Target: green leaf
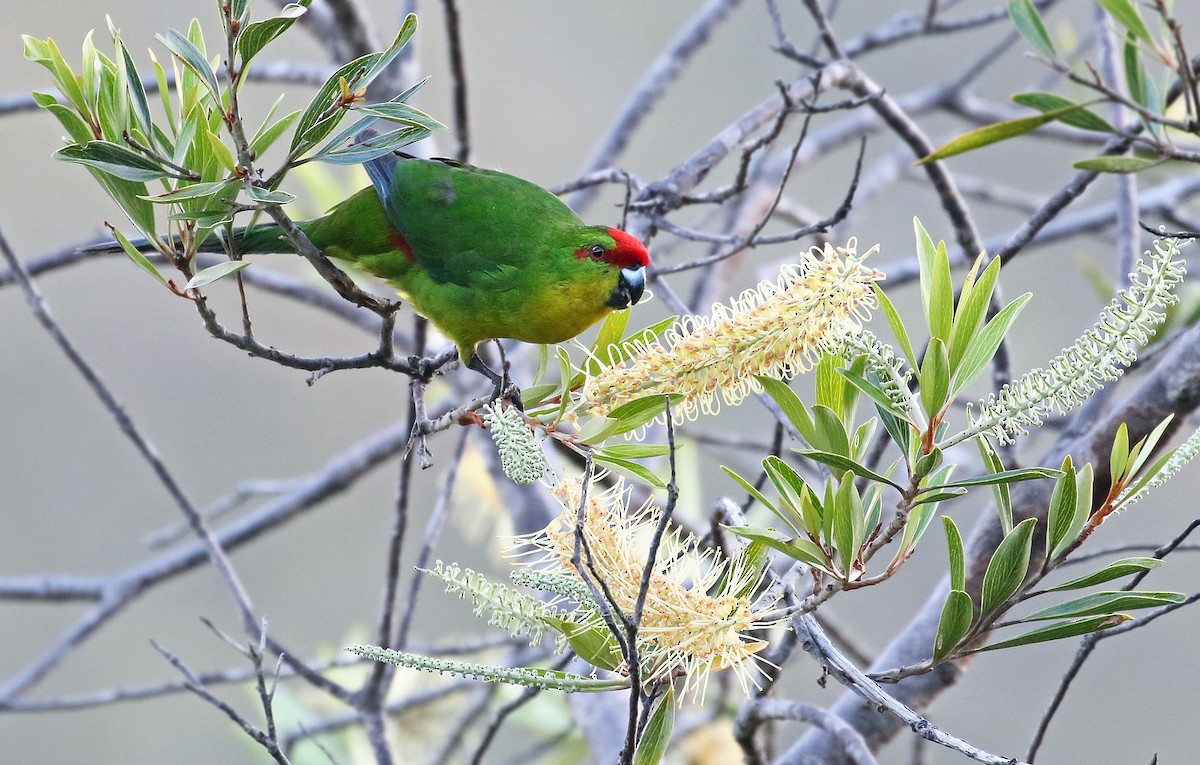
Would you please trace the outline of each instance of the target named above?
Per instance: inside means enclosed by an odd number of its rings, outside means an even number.
[[[917,368],[917,359],[910,341],[907,330],[894,306],[878,282],[872,284],[872,288],[888,323],[911,367]]]
[[[1066,115],[1083,108],[1079,103],[1069,106],[1051,110],[1038,115],[991,124],[970,131],[952,139],[921,159],[917,164],[922,164],[942,159],[1026,134],[1050,122],[1061,119]]]
[[[605,367],[616,363],[621,359],[613,357],[619,356],[618,344],[624,333],[629,319],[629,311],[614,311],[607,316],[601,325],[584,366],[588,375],[596,375]],[[611,347],[612,353],[608,353]]]
[[[940,661],[959,645],[969,630],[973,619],[973,606],[970,596],[963,590],[951,590],[943,607],[934,643],[933,660]]]
[[[1018,32],[1025,41],[1044,57],[1053,59],[1057,57],[1056,50],[1037,9],[1031,0],[1008,0],[1008,12]]]
[[[1154,48],[1155,42],[1137,8],[1131,0],[1098,0],[1099,4],[1120,24],[1136,37],[1142,40]]]
[[[1127,471],[1127,476],[1137,476],[1143,466],[1152,454],[1163,434],[1174,418],[1174,414],[1170,414],[1154,428],[1152,432],[1140,441],[1131,455]]]
[[[1166,159],[1156,158],[1147,158],[1132,156],[1099,156],[1080,160],[1073,163],[1074,168],[1087,171],[1102,173],[1127,174],[1136,173],[1163,163]]]
[[[833,575],[827,555],[824,550],[805,537],[799,537],[789,540],[783,539],[771,530],[752,527],[725,526],[727,530],[739,537],[759,542],[793,559],[819,569],[829,574]]]
[[[848,578],[852,576],[865,535],[865,519],[861,500],[854,482],[852,473],[847,471],[841,478],[832,510],[833,516],[833,541],[842,563],[843,570]]]
[[[196,75],[209,91],[215,103],[220,103],[220,90],[215,73],[205,56],[193,42],[176,30],[172,29],[165,35],[156,35],[157,39],[181,61],[184,65]]]
[[[839,371],[853,386],[867,395],[881,409],[885,411],[898,420],[908,421],[908,413],[903,410],[884,393],[882,389],[869,379],[844,369]]]
[[[243,72],[252,59],[268,44],[288,29],[306,12],[312,0],[298,0],[283,6],[278,17],[258,22],[250,23],[242,28],[237,37],[237,48],[240,58]]]
[[[431,133],[423,128],[408,127],[388,132],[351,145],[337,147],[331,142],[324,148],[303,161],[320,161],[328,164],[347,165],[361,164],[372,159],[394,151],[428,137]]]
[[[1057,545],[1052,548],[1051,557],[1056,558],[1078,537],[1091,514],[1093,501],[1093,469],[1091,464],[1087,463],[1077,472],[1076,483],[1076,503],[1074,515],[1066,533]]]
[[[296,120],[300,115],[300,111],[296,110],[268,125],[265,121],[263,126],[251,141],[250,148],[253,155],[257,157],[262,155]]]
[[[1113,614],[1105,616],[1099,616],[1058,623],[1037,629],[1017,637],[996,642],[978,649],[979,652],[1002,649],[1084,635],[1114,627],[1133,618],[1125,614]]]
[[[646,724],[633,756],[633,765],[659,765],[665,755],[671,738],[675,713],[675,695],[673,685],[668,684],[666,691],[660,699]]]
[[[1003,533],[1007,535],[1013,529],[1012,509],[1010,492],[1006,483],[997,483],[992,485],[993,495],[995,499]],[[976,438],[977,443],[985,469],[992,474],[1003,472],[1003,464],[996,450],[987,438],[981,435]]]
[[[1040,610],[1022,619],[1023,622],[1052,619],[1104,615],[1108,615],[1120,611],[1150,608],[1183,603],[1187,600],[1187,596],[1181,593],[1167,592],[1141,592],[1109,591],[1090,594]]]
[[[608,457],[598,453],[594,457],[595,462],[613,471],[626,477],[659,489],[666,488],[667,484],[653,472],[641,464],[628,460]]]
[[[779,510],[751,483],[747,481],[732,469],[722,464],[721,469],[738,483],[748,494],[773,513],[778,514]]]
[[[558,390],[560,386],[556,383],[543,384],[524,387],[521,390],[521,395],[524,405],[529,409],[536,406],[549,397]]]
[[[850,471],[858,475],[880,483],[885,483],[903,492],[901,486],[888,478],[845,456],[819,450],[793,449],[796,453],[835,468],[839,472]]]
[[[1027,292],[1017,298],[996,314],[972,340],[964,352],[950,395],[955,396],[974,380],[987,364],[991,361],[1014,321],[1033,295]]]
[[[240,261],[228,260],[206,268],[194,275],[188,282],[185,289],[197,289],[208,285],[231,274],[239,272],[250,265],[250,261],[238,260]]]
[[[1029,467],[1010,470],[1005,470],[969,478],[957,480],[942,484],[927,486],[919,490],[922,492],[953,487],[967,487],[999,484],[1003,484],[1042,479],[1056,479],[1062,475],[1062,471],[1043,467]]]
[[[941,501],[950,497],[940,496],[934,493],[925,496],[921,501],[914,506],[905,525],[900,545],[896,552],[891,565],[892,568],[910,555],[932,520]],[[934,482],[946,481],[953,472],[955,465],[944,465],[929,477],[929,481]],[[965,492],[965,489],[959,489],[958,492]]]
[[[1065,124],[1085,130],[1096,132],[1117,133],[1116,129],[1109,123],[1083,104],[1079,104],[1052,93],[1042,92],[1029,92],[1013,95],[1012,100],[1017,103],[1044,112],[1076,105],[1077,110],[1063,115],[1059,120]]]
[[[968,294],[966,284],[955,313],[954,323],[949,342],[949,363],[951,375],[956,374],[961,364],[966,351],[970,344],[978,334],[983,324],[999,273],[1000,265],[1000,258],[993,258],[973,285]]]
[[[587,625],[565,620],[545,618],[546,623],[564,636],[568,644],[580,659],[594,666],[612,671],[621,665],[622,659],[619,648],[607,628]]]
[[[374,124],[378,118],[369,116],[358,119],[342,130],[333,138],[328,141],[318,154],[325,153],[341,146],[347,142],[356,138],[367,128]],[[424,78],[389,100],[389,103],[400,103],[405,101],[421,88],[429,79]]]
[[[755,378],[762,386],[764,390],[775,402],[801,437],[811,444],[816,432],[813,420],[804,404],[788,384],[782,381],[768,376],[756,375]]]
[[[848,435],[842,422],[833,410],[821,405],[815,405],[812,410],[814,422],[814,430],[815,442],[810,440],[810,445],[821,450],[849,457],[850,447]]]
[[[297,126],[289,152],[294,152],[303,145],[311,147],[326,138],[342,119],[349,105],[338,106],[337,102],[343,87],[343,81],[352,92],[364,89],[398,54],[414,33],[416,24],[416,16],[409,13],[393,42],[386,51],[362,56],[344,65],[330,75],[305,110]]]
[[[151,132],[153,124],[149,109],[148,98],[135,65],[124,43],[119,38],[116,42],[121,54],[127,76],[127,85],[141,128],[148,136]]]
[[[1050,500],[1047,519],[1047,549],[1054,550],[1063,542],[1070,530],[1077,506],[1077,477],[1070,455],[1066,455],[1062,464],[1063,475],[1057,480]]]
[[[1129,452],[1128,429],[1126,423],[1122,422],[1118,425],[1110,452],[1110,475],[1114,481],[1124,477],[1129,458]]]
[[[957,488],[953,489],[934,491],[922,495],[916,500],[912,504],[916,506],[928,503],[936,503],[960,497],[966,494],[967,490],[963,488]]]
[[[844,360],[841,356],[832,354],[822,354],[814,370],[815,376],[815,400],[817,404],[829,407],[839,420],[846,421],[846,412],[843,407],[843,398],[845,386],[845,380],[837,374],[837,370],[844,366]]]
[[[682,400],[682,396],[678,394],[653,394],[626,403],[614,409],[606,416],[620,423],[619,427],[612,435],[628,432],[644,425],[664,413],[666,406],[674,406]]]
[[[940,338],[934,337],[929,341],[919,376],[922,405],[930,419],[937,417],[946,404],[950,389],[950,370],[946,346]]]
[[[235,162],[233,154],[216,133],[206,132],[205,136],[208,140],[211,156],[219,165],[222,168],[231,174],[235,174]]]
[[[83,144],[93,140],[94,136],[90,127],[73,109],[58,103],[55,97],[45,93],[33,92],[35,103],[55,116],[67,131],[70,138],[77,144]]]
[[[240,181],[234,180],[219,181],[181,185],[178,189],[156,195],[142,195],[141,198],[156,204],[174,204],[182,201],[206,198],[212,196],[232,196],[240,186]]]
[[[1126,37],[1123,54],[1125,73],[1127,86],[1130,97],[1138,104],[1154,112],[1153,103],[1156,99],[1153,95],[1153,88],[1148,78],[1135,37],[1131,32]]]
[[[622,459],[642,459],[663,456],[669,453],[670,447],[665,444],[618,444],[603,447],[602,451],[605,455]],[[526,391],[522,390],[523,398]]]
[[[170,176],[170,174],[154,161],[125,147],[107,141],[95,140],[82,145],[74,144],[63,147],[53,154],[56,159],[85,165],[121,179],[133,181],[146,181]]]
[[[761,460],[764,470],[779,494],[782,508],[773,508],[777,516],[791,527],[798,534],[808,533],[815,536],[818,530],[808,527],[802,513],[803,499],[808,488],[802,477],[789,465],[777,456],[772,455]]]
[[[953,318],[953,291],[951,283],[949,262],[944,243],[935,246],[930,236],[919,220],[914,217],[914,227],[919,267],[923,310],[931,337],[940,338],[943,342],[948,341]]]
[[[592,416],[579,428],[578,438],[579,442],[585,445],[594,445],[602,443],[609,437],[614,434],[620,423],[605,416]]]
[[[288,192],[280,190],[272,190],[258,186],[250,185],[243,189],[247,197],[258,203],[273,205],[280,205],[287,204],[295,200],[296,196]]]
[[[424,128],[429,131],[438,131],[446,129],[445,125],[422,111],[403,103],[395,102],[385,102],[376,104],[352,107],[354,111],[367,116],[371,116],[390,122]]]
[[[126,254],[140,267],[166,287],[167,281],[140,251],[117,229],[111,228],[111,232]]]
[[[29,61],[43,65],[52,75],[67,101],[80,113],[87,113],[87,107],[82,89],[75,75],[66,62],[53,39],[49,38],[42,40],[23,34],[24,56]]]
[[[1073,590],[1086,588],[1130,575],[1157,568],[1162,565],[1163,561],[1159,559],[1146,557],[1132,557],[1114,561],[1102,569],[1047,589],[1048,592]]]
[[[947,542],[949,565],[950,586],[951,590],[965,590],[965,557],[962,538],[953,520],[948,516],[942,517]]]
[[[981,599],[981,613],[990,613],[1003,604],[1020,588],[1028,569],[1032,538],[1036,519],[1030,518],[1021,522],[1003,540],[992,557],[984,576]]]

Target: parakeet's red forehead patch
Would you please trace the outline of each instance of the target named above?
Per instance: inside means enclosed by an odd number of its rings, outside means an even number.
[[[609,228],[608,233],[614,239],[615,245],[611,260],[614,264],[624,268],[640,266],[645,267],[649,265],[649,255],[641,241],[629,234],[619,229]]]

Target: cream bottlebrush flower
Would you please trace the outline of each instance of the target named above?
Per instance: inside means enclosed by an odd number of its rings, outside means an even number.
[[[728,560],[715,551],[699,549],[694,538],[675,529],[664,534],[650,578],[636,645],[645,682],[668,681],[677,676],[685,678],[680,699],[690,690],[702,701],[709,674],[727,668],[733,670],[747,695],[751,684],[757,687],[763,659],[757,655],[768,643],[746,634],[779,624],[761,617],[774,604],[759,604],[756,611],[748,597],[735,594],[751,590],[761,574],[749,566]],[[604,492],[594,485],[589,487],[583,534],[590,552],[589,578],[601,578],[616,607],[629,618],[633,617],[652,538],[661,512],[649,502],[633,513],[627,507],[629,494],[621,481]],[[582,480],[578,479],[553,488],[564,512],[541,531],[517,539],[518,557],[537,556],[526,563],[579,576],[573,565]],[[581,551],[586,566],[589,560]]]
[[[611,366],[600,360],[603,370],[587,379],[583,388],[583,402],[592,414],[604,415],[626,402],[654,394],[679,393],[685,398],[676,411],[688,419],[719,410],[718,392],[726,404],[735,405],[750,393],[762,390],[754,375],[788,379],[810,368],[821,352],[838,352],[845,337],[860,330],[875,304],[871,284],[883,278],[883,273],[863,266],[863,261],[878,249],[878,245],[859,256],[854,237],[843,247],[814,247],[795,265],[785,265],[777,282],[765,281],[727,304],[715,303],[711,316],[686,316],[649,344],[639,344],[631,358]]]

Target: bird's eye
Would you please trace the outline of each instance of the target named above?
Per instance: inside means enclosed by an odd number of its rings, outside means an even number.
[[[594,259],[600,260],[604,258],[605,254],[604,248],[601,245],[597,244],[591,247],[591,254]]]

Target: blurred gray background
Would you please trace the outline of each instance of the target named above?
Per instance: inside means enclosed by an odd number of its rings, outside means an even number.
[[[73,267],[38,280],[52,310],[201,506],[224,496],[245,478],[284,479],[313,471],[343,449],[405,416],[408,381],[384,372],[335,373],[308,387],[304,374],[252,359],[208,337],[192,309],[122,259]],[[0,288],[0,576],[108,573],[148,557],[143,535],[178,521],[179,513],[134,450],[30,313],[18,288]],[[575,178],[642,73],[695,9],[695,3],[513,1],[463,4],[475,163],[506,170],[548,186]],[[346,493],[231,556],[273,633],[299,653],[332,655],[345,643],[363,639],[376,617],[395,487],[394,460]],[[1086,666],[1053,727],[1039,763],[1091,763],[1200,762],[1197,645],[1200,613],[1187,609],[1122,639],[1106,642]],[[70,713],[0,715],[0,763],[187,763],[260,761],[264,756],[217,711],[187,693]],[[238,657],[199,622],[201,615],[239,635],[239,620],[217,577],[206,567],[152,591],[78,650],[32,693],[40,698],[158,682],[176,674],[147,643],[153,637],[200,670],[239,665]],[[620,165],[652,179],[689,155],[748,107],[774,93],[774,79],[794,77],[794,66],[777,55],[765,7],[746,1],[719,30],[633,140]],[[120,214],[81,168],[50,160],[62,131],[47,113],[28,111],[0,117],[0,231],[26,260],[101,235],[103,222]],[[1019,756],[1076,643],[1069,641],[983,656],[928,714],[938,725],[990,751]],[[0,48],[0,93],[49,88],[44,70],[23,60],[19,33],[54,37],[73,65],[89,28],[106,49],[105,14],[111,14],[141,66],[155,35],[198,15],[212,47],[219,33],[213,2],[63,0],[5,4]],[[1041,364],[1091,322],[1102,303],[1078,272],[1077,260],[1088,257],[1116,278],[1111,238],[1100,236],[1033,251],[1003,271],[1005,294],[1036,293],[1016,329],[1014,371]],[[837,599],[832,609],[866,646],[881,647],[924,599],[945,566],[940,534],[932,531],[914,560],[890,584]],[[911,216],[920,215],[935,239],[952,233],[926,189],[903,181],[865,207],[838,237],[859,236],[860,249],[881,242],[880,264],[911,253]],[[260,294],[253,298],[259,338],[297,353],[346,355],[370,348],[370,338],[311,310]],[[942,42],[930,41],[867,61],[869,71],[895,94],[946,76],[1001,34],[995,27]],[[8,678],[46,649],[88,606],[0,602],[0,678]],[[1029,142],[963,157],[954,168],[1045,192],[1064,182],[1079,151]],[[1196,515],[1197,467],[1152,498],[1102,527],[1103,541],[1164,541]],[[485,569],[502,570],[490,554],[493,493],[485,477],[467,475],[456,493],[456,518],[436,555]],[[443,122],[451,119],[440,4],[423,5],[416,41],[423,71],[432,77],[416,103]],[[822,215],[837,206],[851,172],[845,156],[793,176],[789,191]],[[481,629],[461,603],[428,586],[416,621],[419,640]],[[1039,74],[1016,46],[980,88],[1000,100]],[[816,666],[802,658],[788,668],[786,693],[826,705],[841,691],[818,688]],[[1146,584],[1155,589],[1195,590],[1200,568],[1181,553]],[[305,105],[311,88],[257,83],[248,88],[249,111],[259,115],[283,89],[288,110]],[[326,196],[303,195],[297,217],[305,217],[365,182],[360,175],[330,171]],[[324,52],[296,28],[263,56],[325,63]],[[847,2],[841,24],[847,32],[877,24],[900,3]],[[705,427],[744,428],[765,440],[769,421],[753,401]],[[441,475],[437,467],[418,475],[413,529],[421,529]],[[743,286],[771,274],[789,251],[778,248],[751,257],[739,278]],[[975,206],[986,236],[1007,233],[1020,217]],[[400,13],[391,2],[366,3],[385,35],[399,25]],[[723,459],[688,443],[690,469],[708,477]],[[705,495],[684,500],[701,509],[733,486],[727,481],[707,478]],[[433,457],[450,456],[458,435],[452,430],[431,439]],[[953,510],[962,528],[987,506],[975,500]],[[621,219],[610,198],[588,217],[612,225]],[[964,128],[943,118],[929,128],[939,142]],[[638,326],[665,315],[661,301],[634,314]],[[893,298],[917,322],[913,291],[903,288]],[[222,686],[221,694],[251,711],[250,693]],[[908,740],[886,754],[883,762],[909,762]],[[1113,185],[1102,181],[1089,195],[1093,202],[1111,200]],[[925,753],[934,764],[966,761],[940,749]],[[793,35],[807,43],[812,30],[793,12]],[[277,256],[268,265],[306,276],[306,269]],[[337,710],[311,693],[296,693],[315,710]],[[1087,8],[1068,8],[1053,19],[1088,18]],[[1037,443],[1022,448],[1028,461],[1041,453]]]

